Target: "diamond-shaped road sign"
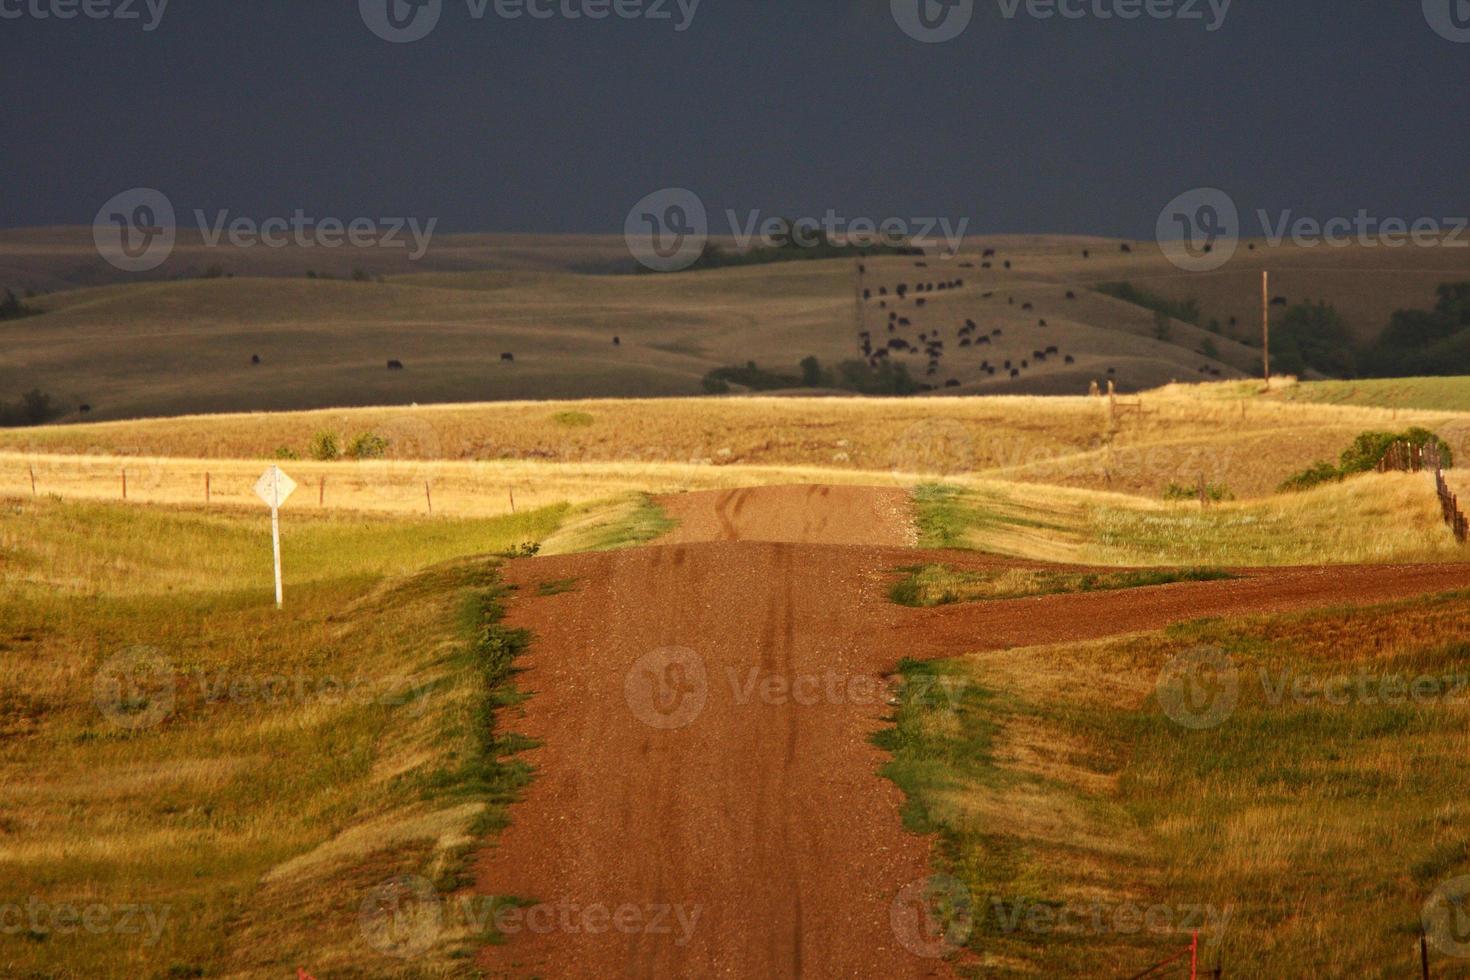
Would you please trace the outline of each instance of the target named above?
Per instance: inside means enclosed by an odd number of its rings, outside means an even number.
[[[273,510],[282,506],[298,486],[292,479],[276,466],[272,465],[264,473],[255,486],[255,493]]]

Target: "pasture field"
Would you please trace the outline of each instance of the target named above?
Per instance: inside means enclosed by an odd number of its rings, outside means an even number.
[[[202,500],[205,471],[227,469],[221,461],[303,457],[286,465],[314,479],[329,476],[328,492],[358,508],[396,510],[422,503],[424,479],[445,484],[445,502],[480,471],[500,502],[508,485],[530,494],[516,468],[554,462],[581,479],[599,471],[629,490],[666,466],[698,471],[705,487],[739,483],[730,473],[747,468],[831,471],[839,482],[952,474],[1159,497],[1170,483],[1192,485],[1201,477],[1243,499],[1270,495],[1284,479],[1320,459],[1334,460],[1359,432],[1421,426],[1437,431],[1462,457],[1470,456],[1470,410],[1399,409],[1289,402],[1261,394],[1258,385],[1225,383],[1167,387],[1123,399],[997,396],[914,400],[772,397],[483,404],[209,416],[0,431],[0,493],[29,493],[28,464],[37,467],[41,492],[83,491],[107,500],[120,493],[120,474],[104,456],[137,457],[140,498],[179,502]],[[364,432],[384,438],[385,456],[322,468],[308,458],[318,433],[329,433],[343,450]],[[382,501],[372,501],[371,486],[382,487]]]
[[[877,737],[895,756],[885,772],[909,793],[904,820],[913,832],[938,834],[937,868],[965,885],[969,900],[946,909],[962,943],[961,973],[981,976],[1132,975],[1181,952],[1200,929],[1205,970],[1221,965],[1226,976],[1357,976],[1390,979],[1418,974],[1418,934],[1427,897],[1466,869],[1466,696],[1470,651],[1464,639],[1470,596],[1464,592],[1385,606],[1193,623],[1121,640],[990,653],[903,668],[909,682],[893,728]],[[1219,657],[1232,697],[1197,705],[1178,696],[1170,666]],[[1432,976],[1470,977],[1466,961],[1434,949]],[[949,886],[936,889],[940,898],[962,893]]]
[[[114,283],[81,253],[71,231],[0,234],[0,287],[42,290],[25,301],[44,313],[0,324],[0,397],[8,401],[35,387],[52,394],[67,421],[115,419],[221,412],[548,399],[697,396],[709,371],[753,362],[789,375],[808,354],[829,366],[861,357],[861,331],[879,348],[901,338],[914,348],[890,352],[913,376],[945,393],[1078,395],[1111,378],[1127,393],[1180,382],[1248,377],[1259,371],[1259,269],[1270,266],[1278,275],[1279,292],[1293,302],[1319,298],[1333,302],[1357,334],[1372,337],[1398,308],[1431,308],[1438,284],[1470,278],[1470,260],[1454,249],[1417,249],[1405,256],[1359,249],[1246,248],[1220,273],[1182,273],[1152,245],[1060,236],[971,239],[958,257],[872,257],[863,281],[873,298],[857,304],[856,261],[792,262],[661,275],[632,275],[617,238],[452,236],[417,265],[388,254],[355,280],[331,250],[181,250],[170,278]],[[1119,281],[1176,301],[1199,300],[1200,325],[1173,320],[1161,328],[1151,311],[1096,290]],[[877,291],[928,281],[962,281],[963,287],[900,299]],[[966,345],[957,331],[969,319],[984,331],[983,343]],[[922,349],[933,338],[945,343],[933,376]],[[1011,361],[1020,374],[982,370]],[[998,249],[989,269],[980,258],[984,248]],[[910,323],[889,331],[890,315]]]
[[[0,433],[0,856],[5,902],[139,914],[132,932],[0,931],[0,973],[68,978],[100,975],[276,977],[305,965],[318,977],[462,977],[491,957],[510,972],[536,973],[496,914],[549,896],[487,887],[471,866],[516,815],[515,801],[537,775],[538,734],[559,731],[536,706],[587,690],[581,680],[551,698],[547,666],[626,690],[581,643],[544,651],[520,628],[522,603],[562,603],[531,616],[549,628],[581,608],[573,637],[658,626],[643,610],[659,603],[697,615],[736,614],[701,590],[705,575],[752,592],[741,602],[784,621],[837,614],[814,601],[784,613],[758,599],[792,556],[840,589],[877,661],[890,656],[882,581],[898,568],[928,567],[905,613],[977,615],[974,626],[907,626],[944,658],[1028,634],[1014,604],[1049,600],[1153,601],[1200,616],[1184,589],[1232,586],[1234,570],[1257,566],[1432,562],[1434,581],[1454,581],[1470,554],[1447,533],[1425,474],[1368,474],[1294,495],[1272,491],[1306,460],[1334,457],[1359,431],[1426,425],[1455,440],[1470,432],[1465,412],[1290,402],[1230,383],[1149,391],[1115,411],[1107,399],[988,398],[911,401],[776,398],[444,406],[108,422]],[[1455,846],[1464,733],[1460,701],[1353,712],[1245,696],[1227,725],[1185,736],[1156,710],[1153,681],[1174,655],[1200,647],[1225,649],[1243,670],[1449,674],[1470,668],[1463,642],[1468,600],[1461,594],[1382,607],[1204,621],[1116,639],[1039,645],[900,666],[910,681],[927,671],[959,682],[964,696],[944,703],[914,698],[850,724],[856,745],[875,730],[891,758],[841,757],[853,786],[868,786],[879,763],[909,795],[908,828],[934,836],[933,867],[964,882],[977,901],[975,942],[947,967],[986,974],[1144,967],[1178,943],[1174,933],[1018,931],[1015,908],[1216,903],[1234,916],[1215,951],[1241,973],[1364,970],[1384,948],[1409,950],[1417,900],[1467,860]],[[280,461],[302,486],[283,511],[286,609],[271,608],[268,518],[249,488],[279,447],[303,456],[324,430],[344,446],[365,432],[386,437],[382,458]],[[406,896],[379,889],[396,881],[433,889],[445,919],[392,918]],[[655,542],[674,525],[667,514],[703,514],[665,548],[621,561],[583,554]],[[1236,500],[1166,502],[1163,487],[1200,478],[1229,485]],[[594,578],[610,570],[651,592],[624,611]],[[1372,860],[1333,863],[1330,849],[1359,845],[1370,826]],[[788,526],[795,538],[739,540],[745,527]],[[1331,592],[1332,575],[1293,572],[1296,588]],[[528,685],[512,662],[525,649],[541,664]],[[539,819],[519,828],[516,847],[552,832]],[[1105,612],[1080,620],[1101,636],[1118,628]],[[731,658],[746,655],[734,630],[721,631]],[[783,487],[747,507],[745,488]],[[677,569],[693,554],[702,571],[685,582]],[[820,515],[842,499],[842,528]],[[873,534],[888,551],[849,543]]]
[[[1462,377],[1371,379],[1349,381],[1323,381],[1306,383],[1280,391],[1279,397],[1288,401],[1324,404],[1369,406],[1394,409],[1464,412],[1470,407],[1470,379]]]
[[[480,521],[328,516],[299,519],[284,539],[288,585],[285,611],[271,608],[269,544],[262,550],[258,522],[240,513],[42,500],[8,501],[0,515],[0,784],[0,854],[6,903],[38,896],[39,924],[0,934],[0,972],[7,976],[92,977],[128,972],[143,977],[280,976],[308,963],[323,976],[448,976],[495,931],[471,920],[452,921],[423,943],[364,922],[363,904],[376,885],[397,875],[421,876],[448,894],[461,889],[468,853],[497,828],[528,771],[510,757],[518,743],[491,716],[492,704],[510,700],[510,660],[524,639],[500,626],[499,558],[560,535],[570,548],[636,543],[664,529],[637,501],[575,511],[564,506]],[[110,928],[61,933],[50,915],[63,908],[102,908]]]

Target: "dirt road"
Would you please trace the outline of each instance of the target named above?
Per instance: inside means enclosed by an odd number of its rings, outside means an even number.
[[[1258,572],[1238,580],[910,611],[886,601],[893,568],[916,562],[905,497],[900,491],[802,487],[691,494],[667,502],[682,526],[663,545],[620,552],[517,561],[506,575],[520,590],[509,620],[536,633],[519,684],[534,695],[507,725],[544,743],[528,755],[538,776],[512,814],[513,824],[479,860],[478,890],[536,902],[511,928],[507,945],[486,949],[479,964],[492,976],[593,977],[915,977],[948,975],[923,924],[905,887],[928,876],[928,842],[902,832],[899,790],[875,774],[885,757],[867,741],[889,711],[887,674],[902,656],[933,656],[1146,630],[1189,618],[1392,598],[1470,585],[1464,565]],[[575,591],[540,598],[536,585],[574,578]],[[967,566],[1016,563],[971,554],[941,556]]]

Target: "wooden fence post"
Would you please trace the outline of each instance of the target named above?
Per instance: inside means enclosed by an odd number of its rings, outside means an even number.
[[[432,516],[433,512],[432,499],[431,494],[430,483],[426,479],[425,484],[426,499],[428,506],[428,513]]]
[[[206,470],[205,477],[205,484],[206,502],[207,504],[211,502],[211,478],[210,473]]]
[[[36,482],[36,478],[33,464],[28,464],[31,488],[33,497],[37,495]]]
[[[127,477],[126,470],[124,467],[121,471],[121,478],[122,498],[125,502],[127,499]]]
[[[510,487],[508,491],[509,492],[510,506],[512,514],[516,514],[516,507],[513,487]]]
[[[319,476],[319,500],[318,502],[319,508],[324,506],[325,475]]]

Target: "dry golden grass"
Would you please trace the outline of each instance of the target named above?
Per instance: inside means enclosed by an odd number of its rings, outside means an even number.
[[[1462,594],[1383,607],[1193,625],[1130,639],[979,655],[939,666],[910,665],[911,676],[934,671],[964,696],[908,700],[899,717],[895,776],[911,795],[911,808],[944,834],[941,867],[971,889],[974,927],[961,963],[988,976],[1131,975],[1189,945],[1191,928],[1200,927],[1207,970],[1222,962],[1227,976],[1415,976],[1421,913],[1440,885],[1470,871],[1470,852],[1460,828],[1470,816],[1464,798],[1470,598]],[[1188,730],[1167,717],[1155,692],[1171,658],[1202,646],[1230,655],[1238,680],[1239,702],[1211,728]],[[1296,679],[1320,684],[1338,676],[1350,679],[1348,700],[1290,693]],[[1470,977],[1470,963],[1436,947],[1431,953],[1434,977]],[[1418,678],[1437,680],[1411,703],[1407,693]],[[1210,910],[1199,922],[1185,924],[1184,916],[1196,907]]]
[[[472,470],[413,466],[414,460],[483,465],[489,492],[501,496],[517,477],[484,464],[567,462],[569,473],[648,473],[650,466],[694,464],[690,470],[750,467],[819,468],[835,472],[978,476],[1159,497],[1168,483],[1221,482],[1241,498],[1269,494],[1288,476],[1319,459],[1334,459],[1360,431],[1421,425],[1436,430],[1463,456],[1470,456],[1470,412],[1418,411],[1283,402],[1257,396],[1249,385],[1175,386],[1121,400],[1115,413],[1106,398],[999,397],[910,400],[771,398],[510,403],[193,417],[7,431],[0,437],[0,492],[29,492],[26,456],[36,456],[41,492],[64,492],[67,469],[92,467],[93,493],[107,499],[120,492],[120,477],[103,463],[66,463],[55,456],[123,455],[137,457],[146,488],[155,457],[195,460],[268,459],[283,449],[305,457],[317,432],[332,433],[344,447],[359,434],[373,432],[388,440],[388,458],[319,472],[312,463],[291,463],[310,478],[341,473],[345,493],[371,482],[404,499],[388,509],[407,507],[407,496],[422,496],[422,479],[443,478],[447,486],[473,484]],[[193,465],[171,480],[173,499],[202,499],[204,466]]]
[[[0,511],[0,911],[0,975],[87,978],[102,976],[277,978],[303,966],[319,977],[437,977],[461,975],[464,958],[493,935],[478,925],[488,906],[459,906],[465,855],[493,832],[523,772],[495,760],[515,743],[488,710],[498,696],[486,688],[506,667],[490,660],[486,629],[497,584],[496,561],[483,556],[551,538],[568,522],[561,547],[637,541],[656,531],[641,502],[545,510],[481,519],[299,515],[285,534],[286,607],[278,613],[272,603],[269,532],[253,511],[43,500],[5,501]],[[445,900],[445,916],[406,957],[384,952],[364,914],[383,883],[403,874],[431,881]],[[69,908],[93,908],[97,927],[65,932]]]

